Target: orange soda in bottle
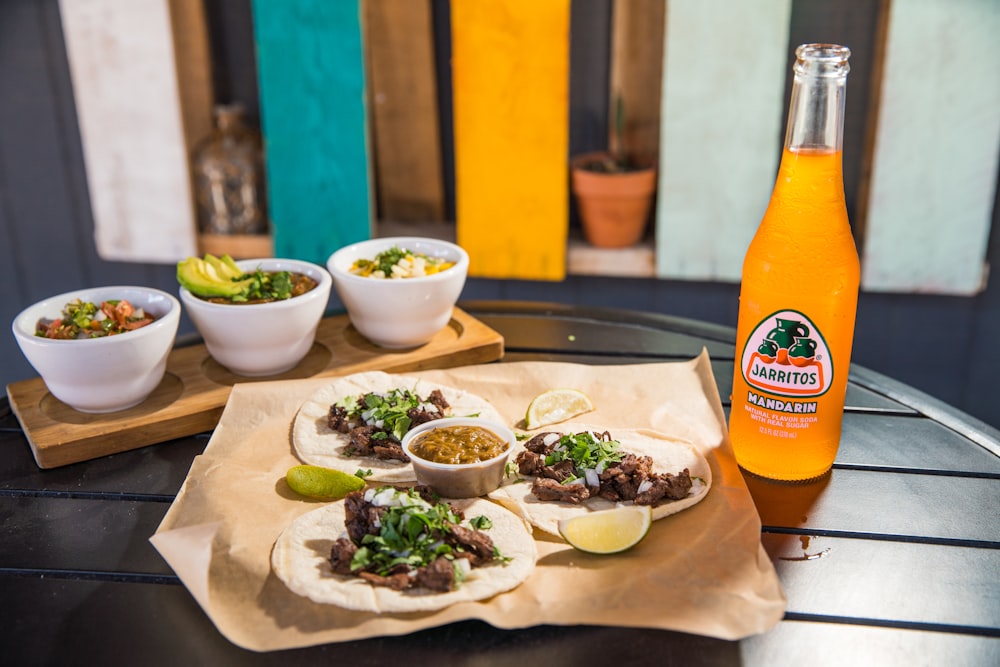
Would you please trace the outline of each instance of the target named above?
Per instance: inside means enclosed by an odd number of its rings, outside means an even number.
[[[806,480],[823,475],[833,464],[839,445],[846,388],[852,347],[860,279],[859,259],[846,210],[842,172],[842,144],[845,90],[850,50],[830,43],[798,46],[783,153],[769,205],[744,258],[740,296],[732,402],[729,429],[738,464],[751,473],[778,480]]]

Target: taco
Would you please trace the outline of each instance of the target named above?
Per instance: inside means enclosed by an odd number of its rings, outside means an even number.
[[[492,405],[483,398],[461,390],[418,379],[371,370],[339,378],[316,392],[303,403],[295,418],[292,429],[292,440],[295,453],[304,463],[337,469],[352,474],[360,469],[372,472],[368,480],[395,483],[415,482],[416,475],[401,447],[402,436],[413,426],[428,420],[456,416],[477,416],[504,423],[503,419]]]
[[[458,602],[481,600],[515,588],[529,577],[537,560],[537,547],[524,521],[503,507],[482,498],[438,503],[423,486],[408,490],[385,487],[354,492],[341,501],[302,515],[287,526],[275,542],[271,558],[272,569],[291,591],[318,603],[335,605],[346,609],[379,613],[434,611]]]
[[[538,529],[557,536],[559,520],[624,504],[644,504],[652,506],[653,520],[677,513],[700,502],[707,494],[712,482],[711,470],[708,461],[692,446],[654,431],[642,429],[616,429],[613,436],[605,429],[576,425],[571,433],[549,432],[536,435],[518,448],[512,456],[507,478],[489,497],[517,513]]]

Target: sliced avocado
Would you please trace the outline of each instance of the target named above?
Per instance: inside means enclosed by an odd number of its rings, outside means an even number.
[[[223,272],[208,260],[195,257],[190,257],[178,263],[177,268],[177,279],[179,284],[195,295],[203,297],[232,297],[241,294],[252,282],[252,278],[234,281],[231,276],[232,267],[226,266]],[[236,278],[244,274],[237,268]],[[218,258],[213,258],[223,266]]]
[[[219,261],[230,267],[230,269],[233,273],[233,277],[238,277],[246,273],[238,266],[231,256],[227,254],[223,254]]]
[[[211,266],[219,277],[226,280],[230,280],[234,278],[239,278],[245,274],[236,264],[228,254],[224,255],[221,259],[210,254],[205,254],[204,261]]]

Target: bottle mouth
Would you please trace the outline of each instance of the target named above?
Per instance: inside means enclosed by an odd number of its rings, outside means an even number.
[[[793,70],[798,74],[802,74],[810,76],[828,76],[832,77],[845,75],[851,70],[848,63],[851,53],[849,48],[842,45],[817,43],[800,45],[796,49],[796,62]]]

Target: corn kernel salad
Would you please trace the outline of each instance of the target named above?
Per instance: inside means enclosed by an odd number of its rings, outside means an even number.
[[[382,279],[402,279],[433,275],[454,266],[454,262],[432,257],[397,247],[393,247],[376,255],[374,260],[366,259],[358,259],[351,266],[350,273],[361,276]]]

